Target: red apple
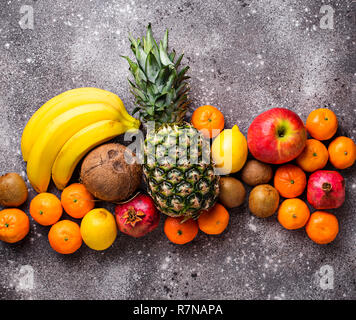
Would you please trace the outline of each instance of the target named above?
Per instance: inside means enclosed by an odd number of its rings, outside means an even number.
[[[296,158],[301,153],[305,146],[307,138],[307,132],[303,122],[298,115],[289,109],[281,108],[273,108],[262,113],[255,118],[249,127],[247,137],[248,147],[252,155],[257,159],[263,162],[274,164],[279,164],[288,162]]]

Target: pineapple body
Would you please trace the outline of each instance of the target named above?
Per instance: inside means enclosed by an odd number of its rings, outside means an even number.
[[[190,218],[197,219],[202,210],[207,210],[215,204],[219,193],[219,176],[214,175],[214,169],[210,159],[210,154],[209,143],[194,127],[187,123],[169,124],[161,126],[158,130],[148,134],[145,143],[145,162],[143,168],[145,178],[148,188],[148,192],[155,202],[160,211],[170,216],[177,217],[183,216],[185,220]]]

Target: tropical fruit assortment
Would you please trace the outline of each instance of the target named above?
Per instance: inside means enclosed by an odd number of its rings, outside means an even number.
[[[91,249],[101,251],[111,247],[119,232],[134,238],[142,237],[158,228],[162,213],[165,218],[162,231],[171,242],[182,245],[191,242],[201,232],[213,236],[225,232],[230,220],[229,210],[247,203],[250,213],[262,219],[276,215],[276,220],[287,230],[304,228],[310,239],[319,244],[326,244],[334,240],[338,233],[339,223],[335,215],[324,210],[339,208],[345,200],[345,180],[337,170],[323,170],[328,161],[337,169],[346,169],[354,164],[356,157],[356,145],[349,137],[337,137],[326,147],[322,141],[333,139],[338,127],[338,120],[333,111],[326,108],[316,109],[309,114],[305,124],[295,112],[286,108],[273,108],[258,115],[252,120],[245,137],[236,124],[226,129],[223,113],[213,106],[205,105],[195,109],[190,120],[185,118],[189,105],[188,66],[182,66],[183,55],[176,57],[175,50],[169,50],[167,30],[159,44],[154,38],[149,24],[145,37],[130,40],[134,60],[125,56],[132,76],[129,83],[136,105],[133,114],[138,113],[138,120],[129,114],[120,98],[111,92],[96,88],[80,88],[67,91],[51,99],[35,112],[24,129],[21,142],[22,156],[27,165],[27,176],[33,188],[38,194],[30,201],[29,214],[35,222],[49,228],[48,237],[49,246],[61,254],[72,254],[80,248],[83,242]],[[10,243],[21,241],[30,232],[29,215],[17,208],[25,203],[28,197],[27,187],[22,177],[14,172],[0,177],[0,206],[7,207],[0,212],[0,240]],[[133,134],[138,133],[141,123],[147,132],[135,152],[130,148],[115,142],[114,138],[127,132]],[[115,213],[95,205],[99,201],[116,203]],[[51,179],[61,194],[60,198],[47,191]],[[73,182],[73,172],[77,169],[81,178]],[[146,192],[139,190],[143,177],[146,185]],[[308,204],[299,198],[306,191]]]

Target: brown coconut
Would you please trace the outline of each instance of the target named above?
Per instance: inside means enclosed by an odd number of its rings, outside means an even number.
[[[80,176],[82,182],[90,193],[91,193],[98,199],[111,202],[117,202],[127,199],[140,185],[142,177],[142,166],[134,161],[134,154],[131,150],[120,144],[114,143],[109,143],[98,147],[90,152],[85,158],[82,164]]]

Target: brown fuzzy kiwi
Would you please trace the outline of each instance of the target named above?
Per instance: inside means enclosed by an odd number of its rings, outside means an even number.
[[[239,206],[244,202],[246,195],[246,191],[243,185],[239,180],[232,177],[221,177],[220,180],[220,190],[219,199],[221,203],[225,206],[229,208],[231,208]]]
[[[263,218],[269,217],[275,213],[279,205],[279,193],[275,188],[268,184],[262,184],[254,187],[250,193],[249,198],[249,208],[252,213],[258,217]]]
[[[17,207],[23,204],[27,200],[28,194],[28,190],[24,180],[19,174],[15,173],[8,173],[0,177],[0,205],[6,207]]]
[[[111,202],[117,202],[127,199],[140,185],[142,177],[142,166],[134,162],[129,164],[127,160],[132,160],[135,155],[131,151],[131,150],[120,144],[114,143],[108,143],[110,144],[105,144],[93,150],[87,155],[82,164],[80,176],[82,182],[89,192],[93,194],[98,199]]]
[[[257,160],[249,160],[245,165],[243,169],[242,168],[241,176],[242,180],[247,184],[251,186],[255,186],[261,184],[265,184],[269,182],[272,178],[273,176],[273,172],[271,166],[268,165]]]

